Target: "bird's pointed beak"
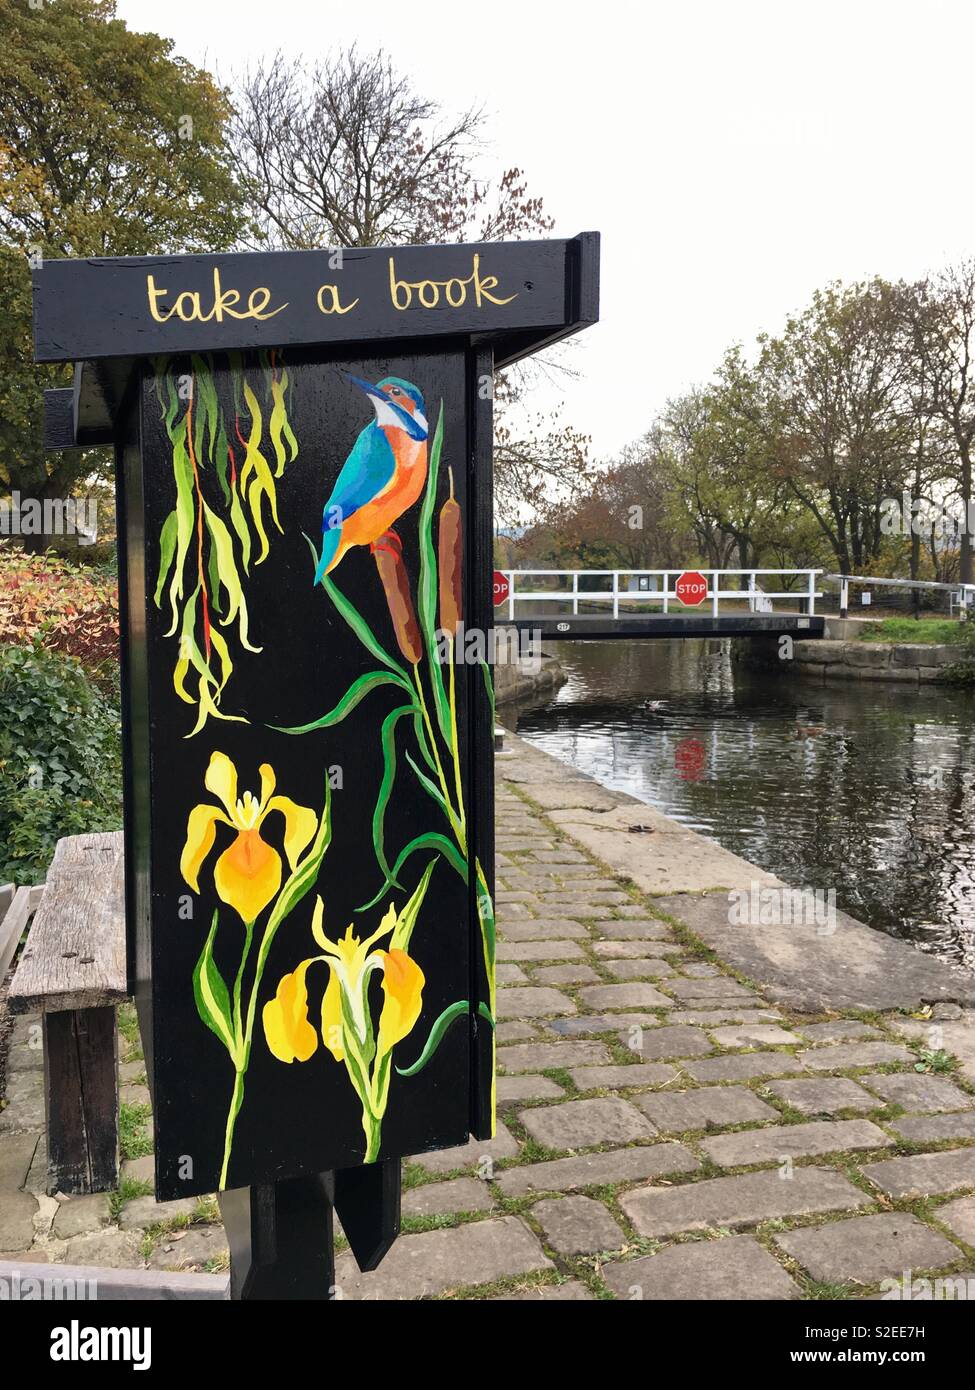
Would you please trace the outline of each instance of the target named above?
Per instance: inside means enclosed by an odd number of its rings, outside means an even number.
[[[343,372],[342,375],[351,383],[355,385],[374,400],[382,402],[388,400],[383,392],[379,390],[377,386],[351,373]]]

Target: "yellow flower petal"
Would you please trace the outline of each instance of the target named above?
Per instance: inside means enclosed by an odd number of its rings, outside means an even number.
[[[281,859],[277,852],[263,840],[256,829],[240,831],[231,845],[218,859],[214,871],[214,881],[219,897],[233,908],[245,922],[253,922],[277,893],[281,883],[282,872]]]
[[[233,821],[236,815],[237,789],[237,772],[235,766],[229,757],[222,752],[216,751],[212,754],[204,779],[206,788],[221,801]]]
[[[272,767],[268,763],[260,764],[259,771],[261,783],[260,805],[262,813],[267,806],[273,794],[276,784],[276,778]]]
[[[272,796],[267,803],[264,815],[274,811],[281,812],[285,820],[284,848],[289,865],[293,870],[302,852],[312,840],[318,828],[318,817],[313,810],[298,805],[285,796]],[[265,768],[262,768],[262,783]]]
[[[184,879],[194,892],[199,892],[198,874],[214,843],[216,822],[230,823],[228,819],[217,807],[201,804],[192,808],[188,818],[185,843],[181,854],[180,871]]]
[[[330,979],[324,995],[322,1007],[322,1036],[325,1046],[332,1054],[336,1061],[341,1062],[344,1058],[344,1029],[342,1015],[342,997],[340,980],[336,971],[330,968]]]
[[[422,970],[403,950],[393,950],[382,953],[384,966],[382,983],[385,999],[380,1017],[377,1045],[377,1059],[391,1050],[393,1046],[410,1032],[419,1018],[422,1006],[422,991],[425,981]]]
[[[279,983],[274,999],[265,1004],[262,1014],[265,1037],[270,1050],[281,1062],[307,1061],[317,1049],[317,1034],[308,1019],[308,997],[305,976],[312,961],[304,961],[292,974],[285,975]]]

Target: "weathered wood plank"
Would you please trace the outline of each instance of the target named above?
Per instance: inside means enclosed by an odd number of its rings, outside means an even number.
[[[51,1296],[71,1302],[70,1296],[91,1300],[94,1288],[100,1300],[161,1300],[182,1299],[225,1300],[229,1299],[229,1275],[194,1274],[136,1269],[119,1269],[100,1266],[81,1266],[0,1260],[0,1279],[11,1290],[19,1278],[19,1297],[25,1298],[27,1288],[35,1289],[37,1284],[29,1284],[29,1280],[37,1280],[52,1291]]]
[[[128,998],[125,963],[124,885],[122,833],[105,833],[67,837],[59,841],[28,940],[10,986],[9,1007],[15,1013],[39,1008],[45,1011],[86,1009],[115,1004]]]
[[[11,905],[0,921],[0,983],[4,979],[17,947],[36,904],[35,890],[29,887],[20,887],[14,893]]]
[[[88,1193],[113,1190],[118,1181],[118,1111],[117,1040],[114,1006],[73,1011],[46,1012],[43,1019],[49,1192]]]
[[[15,886],[11,883],[0,885],[0,921],[1,923],[12,903],[16,891]]]

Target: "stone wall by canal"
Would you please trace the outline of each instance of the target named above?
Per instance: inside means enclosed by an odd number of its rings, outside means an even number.
[[[957,646],[924,644],[900,644],[824,639],[798,641],[794,645],[794,672],[806,678],[894,681],[915,683],[936,682],[944,679],[947,668],[959,661],[961,654]]]

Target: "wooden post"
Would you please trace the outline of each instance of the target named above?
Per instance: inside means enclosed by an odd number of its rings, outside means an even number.
[[[118,1114],[117,1039],[114,1006],[44,1013],[43,1020],[46,1114],[48,1145],[48,1191],[80,1194],[114,1190],[118,1175]]]

